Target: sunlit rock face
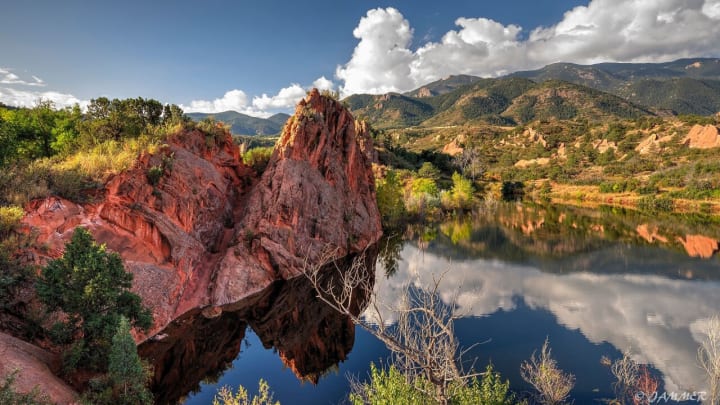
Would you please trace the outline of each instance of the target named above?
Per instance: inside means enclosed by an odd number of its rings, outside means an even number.
[[[376,202],[372,163],[374,151],[366,126],[354,120],[350,112],[337,101],[320,95],[315,89],[299,104],[293,117],[289,119],[268,165],[259,182],[251,191],[242,214],[242,223],[236,234],[236,239],[244,241],[227,250],[218,270],[216,286],[212,297],[214,305],[229,304],[256,286],[266,286],[268,280],[280,278],[291,278],[302,273],[305,261],[316,262],[329,245],[334,249],[333,259],[361,251],[378,240],[382,233],[379,213]],[[249,270],[258,276],[254,278],[247,277]]]
[[[195,311],[173,322],[155,338],[146,342],[139,347],[140,354],[154,365],[153,388],[158,404],[174,403],[191,391],[197,389],[201,382],[216,379],[241,353],[241,346],[248,325],[256,333],[266,348],[275,350],[283,362],[301,380],[317,383],[323,374],[345,360],[352,349],[355,338],[355,327],[349,317],[339,313],[317,298],[317,292],[307,278],[300,277],[285,281],[277,281],[266,289],[234,304],[219,313]],[[377,249],[372,247],[364,253],[365,275],[372,286]],[[355,290],[353,294],[354,303],[353,310],[357,315],[367,306],[369,291]],[[338,267],[328,266],[322,273],[324,282],[331,283],[338,278],[330,277],[337,268],[342,269],[352,261],[351,256],[337,262]]]
[[[209,307],[208,311],[221,312],[220,306],[231,304],[265,289],[274,281],[298,277],[307,263],[315,264],[331,246],[334,259],[360,252],[378,240],[382,234],[376,201],[371,163],[375,156],[366,125],[355,121],[350,112],[337,101],[321,95],[315,90],[299,103],[295,116],[290,119],[264,173],[260,175],[244,164],[230,134],[219,129],[213,136],[197,130],[186,130],[171,137],[157,153],[142,155],[133,168],[115,176],[87,203],[79,204],[56,197],[32,202],[23,221],[27,232],[37,236],[33,253],[35,262],[40,264],[59,256],[77,225],[87,228],[98,242],[121,255],[127,269],[134,274],[134,289],[153,312],[155,323],[149,334],[137,336],[140,341],[162,329],[174,319],[194,310]],[[150,176],[153,170],[163,173],[158,177]]]

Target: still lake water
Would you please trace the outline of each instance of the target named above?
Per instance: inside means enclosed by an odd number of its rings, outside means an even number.
[[[612,375],[600,358],[618,359],[628,349],[636,361],[648,365],[661,384],[660,391],[677,392],[705,390],[706,380],[696,360],[706,321],[720,312],[720,255],[716,254],[720,237],[720,220],[701,216],[648,215],[604,207],[585,209],[556,206],[501,204],[470,216],[431,226],[415,226],[381,244],[376,271],[376,290],[381,302],[396,303],[408,282],[420,287],[431,283],[434,276],[444,273],[439,295],[447,301],[457,294],[457,310],[464,316],[454,325],[462,347],[481,342],[466,355],[481,369],[490,361],[518,393],[529,389],[519,376],[520,365],[548,338],[559,366],[577,377],[572,396],[576,403],[593,403],[595,399],[612,398]],[[166,340],[141,347],[141,353],[156,363],[156,388],[160,403],[208,404],[219,387],[243,385],[255,393],[260,377],[268,381],[277,400],[284,404],[337,404],[343,401],[349,389],[348,376],[366,377],[370,362],[384,362],[390,354],[379,341],[314,299],[314,292],[304,279],[278,285],[211,320],[196,314],[170,327]]]

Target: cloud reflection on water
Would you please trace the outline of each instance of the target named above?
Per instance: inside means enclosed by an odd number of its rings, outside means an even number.
[[[709,317],[720,313],[720,282],[683,280],[645,274],[598,274],[587,272],[556,274],[543,272],[536,268],[494,260],[478,259],[453,262],[406,243],[403,249],[398,271],[388,279],[379,268],[376,284],[379,301],[398,306],[403,286],[412,283],[419,287],[430,285],[435,277],[447,270],[440,288],[440,296],[448,303],[459,289],[457,301],[458,311],[469,316],[487,316],[500,310],[513,311],[517,301],[513,299],[520,296],[530,308],[550,311],[556,318],[558,323],[569,329],[577,329],[592,343],[608,342],[621,351],[631,349],[636,361],[651,364],[663,374],[666,391],[702,390],[707,381],[697,362],[697,350],[703,338],[703,326]],[[390,314],[383,314],[384,319],[392,320]],[[588,359],[595,362],[600,359]]]

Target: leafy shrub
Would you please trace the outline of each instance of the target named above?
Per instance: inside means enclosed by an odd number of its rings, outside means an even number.
[[[640,185],[639,181],[635,179],[627,180],[612,182],[614,181],[608,181],[600,183],[599,188],[600,193],[618,193],[629,192],[634,191],[638,189]]]
[[[162,177],[164,172],[162,167],[160,165],[156,165],[149,168],[148,169],[146,175],[148,181],[151,185],[156,186],[159,182]]]
[[[216,121],[214,117],[211,116],[206,118],[195,124],[197,128],[206,134],[206,146],[210,148],[214,147],[219,144],[219,141],[225,137],[229,132],[229,128],[223,122]]]
[[[430,178],[417,178],[413,179],[411,187],[411,195],[415,196],[419,196],[425,194],[436,196],[438,192],[437,186],[434,180]]]
[[[243,386],[239,386],[237,393],[234,394],[231,389],[225,386],[222,387],[214,397],[212,404],[215,405],[280,405],[279,401],[274,401],[269,385],[265,380],[260,379],[259,384],[259,395],[257,396],[251,397],[248,392]]]
[[[261,173],[265,170],[274,151],[274,147],[259,147],[250,149],[243,154],[242,158],[244,163],[252,167],[256,172]]]
[[[409,379],[394,366],[384,369],[379,369],[375,364],[371,363],[370,377],[368,382],[355,384],[353,391],[350,395],[350,403],[354,405],[417,404],[435,404],[439,403],[427,392],[432,392],[431,384],[424,378],[419,376]],[[473,405],[477,404],[492,405],[508,405],[516,403],[514,395],[509,391],[509,381],[502,381],[501,376],[493,370],[492,365],[488,365],[481,379],[473,377],[463,385],[458,383],[450,383],[454,385],[447,390],[452,393],[448,402],[454,405]]]
[[[430,162],[424,162],[418,170],[418,175],[419,177],[431,179],[437,181],[440,177],[440,172],[434,164]]]
[[[474,188],[470,180],[455,172],[452,176],[453,185],[450,191],[441,194],[441,204],[447,209],[469,209],[471,206],[473,198]]]
[[[24,215],[24,210],[17,206],[2,206],[0,209],[0,238],[4,237],[18,225]]]

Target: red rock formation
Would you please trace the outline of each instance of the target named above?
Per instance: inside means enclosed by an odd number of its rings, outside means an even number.
[[[442,150],[442,153],[449,154],[447,155],[453,156],[457,155],[463,152],[464,148],[459,145],[457,141],[458,140],[454,140],[444,146]]]
[[[708,125],[704,126],[698,125],[694,125],[683,140],[682,143],[692,148],[706,149],[720,147],[720,129],[713,125]]]
[[[197,388],[202,381],[222,373],[238,356],[245,333],[246,326],[250,326],[266,348],[275,350],[283,362],[301,380],[316,383],[327,371],[346,359],[353,347],[355,336],[355,327],[349,317],[338,312],[320,300],[314,287],[304,276],[290,280],[275,282],[259,293],[237,302],[214,318],[208,318],[195,310],[172,323],[159,336],[140,345],[139,353],[153,365],[154,376],[152,385],[156,404],[174,403],[189,392]],[[353,313],[357,315],[366,307],[370,291],[357,289],[353,295]],[[364,256],[367,272],[363,274],[370,283],[374,280],[374,267],[378,249],[371,247]],[[327,274],[326,282],[338,282],[333,276],[336,270],[332,264],[322,274]],[[349,257],[336,263],[341,269],[353,262]],[[253,366],[243,363],[241,354],[237,367]]]
[[[243,216],[242,226],[237,230],[236,239],[242,242],[227,251],[218,270],[212,301],[214,305],[228,304],[247,294],[264,288],[271,280],[292,278],[302,273],[305,259],[315,262],[327,247],[333,247],[335,259],[361,251],[378,240],[382,232],[375,198],[374,179],[372,172],[373,147],[364,125],[359,125],[348,110],[335,100],[321,96],[315,89],[298,106],[294,115],[288,122],[260,182],[252,189]]]
[[[243,179],[250,176],[252,170],[242,165],[237,148],[228,133],[216,139],[196,130],[181,132],[169,140],[168,145],[155,155],[143,154],[132,169],[113,177],[106,185],[98,201],[87,204],[77,204],[57,197],[31,202],[23,222],[38,235],[35,245],[47,247],[38,256],[39,260],[60,256],[65,243],[70,239],[76,226],[86,227],[99,243],[103,243],[123,257],[126,269],[134,274],[134,289],[154,312],[156,329],[160,329],[176,316],[194,307],[206,305],[213,263],[218,261],[214,254],[223,242],[228,226],[232,226],[234,211],[243,192]],[[147,174],[151,167],[162,168],[163,174],[155,185],[150,184]]]
[[[197,130],[184,131],[171,138],[159,153],[143,155],[133,168],[112,178],[92,203],[78,204],[56,197],[30,203],[24,222],[29,232],[37,232],[36,262],[60,256],[76,225],[86,227],[96,239],[121,255],[128,270],[134,274],[134,289],[153,311],[155,323],[151,334],[161,329],[174,319],[193,309],[230,304],[265,288],[274,280],[291,278],[301,274],[305,258],[317,261],[325,246],[334,246],[337,257],[361,251],[378,240],[382,233],[376,203],[371,163],[374,151],[365,126],[355,121],[349,111],[336,101],[322,96],[315,90],[298,106],[295,116],[291,118],[261,179],[241,161],[238,149],[229,134],[210,135]],[[156,184],[151,184],[148,173],[154,167],[163,172]]]

